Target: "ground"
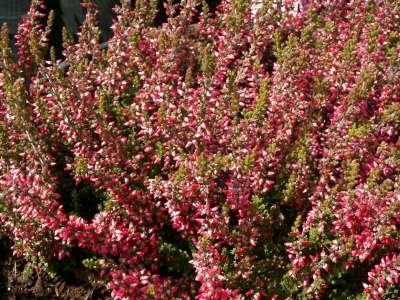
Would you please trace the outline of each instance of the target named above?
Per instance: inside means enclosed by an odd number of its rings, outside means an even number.
[[[11,255],[10,242],[4,239],[0,241],[0,299],[21,300],[47,299],[84,300],[92,300],[97,299],[106,300],[111,299],[110,292],[106,290],[103,284],[98,283],[91,274],[84,270],[80,271],[78,269],[66,276],[66,274],[59,274],[52,278],[42,272],[38,273],[34,271],[30,272],[26,272],[27,262],[20,258],[16,258]]]

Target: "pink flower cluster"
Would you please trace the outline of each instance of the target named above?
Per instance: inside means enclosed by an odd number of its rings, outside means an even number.
[[[31,259],[37,256],[49,260],[55,257],[67,264],[74,249],[83,249],[91,253],[100,277],[107,283],[114,299],[273,299],[303,297],[313,298],[369,295],[375,299],[392,294],[399,282],[400,171],[400,150],[399,11],[396,1],[301,1],[304,12],[294,13],[296,1],[266,1],[255,16],[247,0],[223,1],[215,13],[193,0],[166,8],[170,18],[160,27],[150,27],[155,11],[149,6],[137,6],[134,11],[126,3],[116,9],[115,32],[107,50],[99,49],[95,6],[86,2],[88,14],[76,44],[65,35],[64,63],[69,67],[63,71],[51,53],[46,54],[48,29],[39,23],[38,1],[34,2],[28,16],[20,26],[18,61],[12,59],[3,34],[0,74],[0,229],[14,241],[15,254]],[[97,199],[98,203],[85,204],[89,197]]]

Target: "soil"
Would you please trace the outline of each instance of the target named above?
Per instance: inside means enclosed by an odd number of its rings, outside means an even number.
[[[79,268],[68,274],[58,274],[53,278],[47,275],[43,272],[37,272],[33,270],[30,272],[26,272],[28,264],[24,259],[13,257],[10,248],[10,242],[4,239],[0,241],[0,299],[9,300],[61,299],[72,300],[93,300],[97,299],[106,300],[111,299],[110,293],[103,284],[96,280],[94,275],[89,272],[85,269],[79,270]]]

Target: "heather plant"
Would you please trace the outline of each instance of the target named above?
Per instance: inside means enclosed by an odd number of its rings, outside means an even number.
[[[96,7],[89,1],[83,3],[88,13],[76,43],[64,32],[63,69],[46,43],[53,23],[51,15],[45,27],[37,0],[20,26],[17,38],[18,54],[14,59],[8,44],[7,28],[2,29],[0,71],[0,212],[1,232],[13,239],[15,255],[22,255],[34,265],[51,273],[53,265],[78,263],[97,272],[111,291],[113,299],[365,299],[395,298],[399,287],[400,159],[399,129],[400,121],[399,41],[400,7],[395,1],[299,1],[264,1],[256,14],[249,0],[222,1],[216,11],[210,11],[205,2],[188,0],[166,4],[168,21],[158,27],[152,27],[156,12],[156,2],[137,1],[134,10],[126,0],[117,8],[112,37],[106,50],[99,48],[99,31],[96,26]]]

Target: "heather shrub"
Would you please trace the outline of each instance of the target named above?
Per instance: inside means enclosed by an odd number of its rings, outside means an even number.
[[[205,3],[190,0],[167,6],[168,21],[158,27],[151,26],[157,12],[154,2],[138,1],[134,10],[126,2],[116,9],[117,17],[113,26],[114,35],[107,50],[100,50],[95,6],[85,2],[88,14],[76,44],[64,33],[63,69],[46,43],[53,22],[50,15],[47,28],[42,25],[37,0],[18,30],[18,59],[14,59],[8,44],[6,27],[2,32],[0,71],[0,230],[14,241],[14,255],[21,255],[51,273],[55,258],[65,265],[77,259],[75,253],[82,253],[82,265],[95,271],[111,290],[114,299],[366,299],[395,299],[399,287],[400,163],[399,127],[400,123],[399,39],[400,7],[397,1],[302,1],[300,12],[294,1],[265,1],[257,14],[252,13],[250,1],[239,0],[223,1],[216,11],[209,11]]]

